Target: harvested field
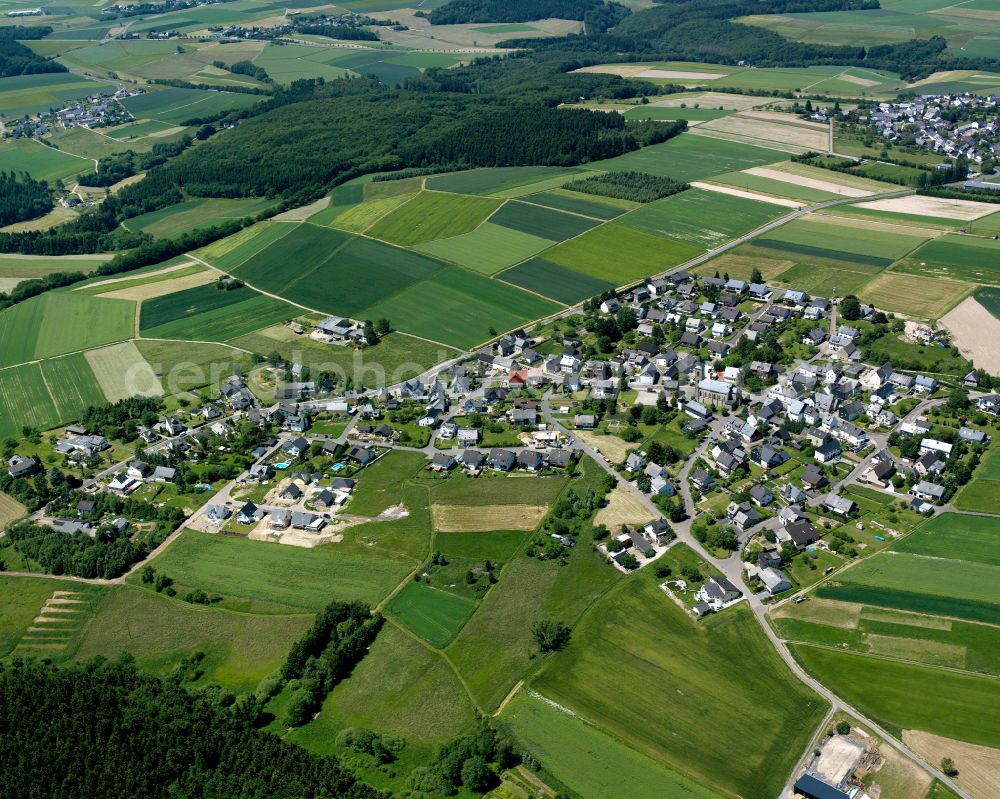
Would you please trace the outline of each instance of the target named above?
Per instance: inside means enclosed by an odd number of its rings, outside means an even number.
[[[203,269],[195,273],[172,279],[141,283],[97,295],[104,298],[130,300],[139,302],[152,299],[176,292],[216,282],[219,276],[214,270]]]
[[[856,629],[860,620],[864,608],[863,604],[827,600],[812,596],[807,603],[793,604],[786,602],[774,609],[771,614],[773,618],[792,618],[845,629]]]
[[[935,319],[946,313],[965,295],[975,288],[970,284],[945,278],[928,278],[887,271],[878,275],[859,291],[859,298],[874,305],[878,308],[925,320]],[[1000,361],[1000,352],[993,355]],[[1000,327],[1000,322],[994,319],[994,323]]]
[[[995,212],[997,207],[993,204],[964,200],[913,195],[911,196],[871,201],[859,203],[857,207],[889,212],[968,221],[977,219]]]
[[[925,770],[890,746],[884,746],[879,750],[884,759],[882,764],[873,776],[872,782],[881,788],[881,796],[893,799],[924,799],[934,780]]]
[[[597,433],[577,430],[573,433],[590,447],[598,450],[614,462],[622,462],[627,457],[629,450],[635,448],[635,444],[629,444],[622,439],[612,435],[604,435]]]
[[[728,272],[732,278],[738,279],[749,280],[754,268],[759,269],[765,281],[770,281],[794,266],[795,262],[788,259],[775,259],[742,252],[740,247],[714,259],[695,269],[695,273],[712,276],[717,269],[721,273]]]
[[[996,344],[1000,339],[1000,320],[987,311],[975,298],[969,297],[939,320],[942,325],[952,333],[954,342],[964,356],[972,360],[976,367],[985,369],[992,374],[1000,374],[1000,348]],[[941,280],[929,281],[936,286]]]
[[[92,290],[103,288],[107,291],[111,291],[118,287],[132,283],[138,280],[150,280],[157,278],[171,279],[173,273],[187,269],[196,262],[187,260],[163,268],[141,273],[140,277],[127,274],[123,277],[114,277],[92,282],[88,281],[82,286],[72,290],[83,293],[99,293]],[[75,256],[65,256],[70,259]]]
[[[937,763],[941,757],[951,757],[959,771],[955,782],[975,799],[993,799],[996,794],[996,786],[1000,785],[1000,750],[994,748],[972,744],[916,730],[903,730],[903,742],[918,754],[930,762]]]
[[[149,396],[162,396],[164,392],[161,382],[149,364],[139,352],[133,341],[123,343],[88,351],[84,354],[101,388],[110,403],[136,395]]]
[[[680,107],[682,104],[689,107],[696,105],[701,107],[722,108],[728,110],[735,110],[740,111],[757,107],[772,101],[767,98],[754,97],[746,95],[738,95],[715,92],[706,92],[693,96],[687,96],[683,95],[673,96],[650,103],[650,107]]]
[[[604,525],[613,531],[623,525],[632,525],[643,524],[653,520],[653,515],[643,503],[628,490],[621,486],[617,486],[610,494],[608,505],[600,509],[595,518],[595,525]]]
[[[490,532],[496,530],[532,530],[536,528],[548,511],[547,505],[506,504],[502,505],[444,505],[434,504],[432,508],[432,516],[435,528],[441,532]]]
[[[692,182],[690,185],[694,188],[705,190],[736,197],[764,202],[794,209],[802,208],[804,203],[791,199],[779,198],[754,192],[739,189],[734,187],[700,182]]]
[[[641,78],[664,79],[693,80],[691,81],[710,80],[714,80],[725,77],[725,73],[694,72],[688,72],[676,70],[652,69],[643,69],[628,76],[630,77]]]
[[[754,144],[764,144],[768,146],[794,151],[807,150],[825,150],[829,143],[829,133],[826,126],[814,126],[795,123],[796,118],[789,115],[772,115],[767,119],[747,117],[738,114],[705,122],[699,126],[698,133],[709,135],[721,134]],[[781,121],[775,120],[775,116],[785,118]]]
[[[19,502],[6,494],[0,492],[0,530],[4,529],[8,525],[24,516],[28,510]]]
[[[847,197],[862,197],[869,196],[872,192],[839,184],[834,182],[816,179],[793,174],[767,167],[752,167],[743,171],[746,173],[799,186],[820,190]]]

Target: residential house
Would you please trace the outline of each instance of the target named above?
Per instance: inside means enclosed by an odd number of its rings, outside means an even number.
[[[714,610],[720,610],[727,605],[740,599],[742,595],[739,589],[726,578],[722,577],[711,576],[697,593],[696,598],[708,605]]]
[[[823,508],[839,515],[846,516],[854,509],[855,503],[850,500],[835,493],[831,492],[825,496],[821,504]]]
[[[459,459],[462,467],[469,471],[475,471],[480,469],[486,457],[480,451],[473,449],[466,449],[461,455]]]
[[[829,463],[839,459],[842,453],[840,445],[836,440],[831,438],[826,440],[814,449],[814,459],[820,463]]]
[[[700,468],[694,470],[690,475],[690,481],[698,490],[704,493],[715,487],[715,479],[706,469]]]
[[[121,495],[127,495],[138,489],[143,483],[131,476],[126,472],[118,472],[107,482],[107,489],[113,493]]]
[[[813,464],[807,464],[803,472],[801,479],[802,483],[810,490],[818,490],[828,485],[829,481],[818,467]]]
[[[489,468],[495,471],[509,471],[514,468],[516,461],[516,457],[515,453],[509,450],[501,449],[491,449],[488,459]]]
[[[432,471],[450,471],[456,464],[455,457],[449,453],[443,452],[434,453],[431,464]]]
[[[946,491],[945,487],[925,481],[917,482],[910,490],[909,494],[915,497],[929,502],[940,503],[943,499],[944,495]]]
[[[727,508],[727,516],[732,526],[742,532],[745,532],[760,522],[762,518],[749,502],[740,502],[742,503],[731,502]]]
[[[807,518],[799,518],[784,525],[783,530],[788,539],[799,549],[803,549],[819,540],[821,536],[819,532]]]
[[[542,469],[545,463],[543,457],[538,451],[525,449],[521,451],[517,457],[517,462],[518,468],[532,472],[536,472]]]
[[[788,590],[792,587],[789,581],[783,574],[772,567],[768,567],[760,570],[758,576],[768,593],[772,596]]]
[[[39,471],[39,463],[33,458],[19,455],[15,455],[7,461],[8,475],[13,479],[28,477]]]
[[[762,484],[756,484],[750,488],[748,493],[753,503],[760,507],[764,507],[770,504],[774,501],[774,495]]]
[[[237,521],[241,524],[252,524],[260,521],[265,516],[265,511],[261,509],[253,503],[248,501],[237,511],[236,516]]]
[[[176,469],[171,467],[157,466],[153,471],[151,478],[155,482],[169,482],[171,483],[175,481],[176,475]]]

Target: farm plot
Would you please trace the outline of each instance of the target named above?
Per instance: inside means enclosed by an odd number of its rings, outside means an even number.
[[[588,547],[580,546],[570,549],[566,566],[520,556],[503,568],[499,583],[489,591],[477,610],[447,650],[448,656],[465,681],[469,691],[483,709],[490,710],[497,708],[515,684],[535,665],[537,646],[531,633],[531,625],[540,618],[557,618],[571,625],[612,584],[621,579],[620,573],[607,567],[606,559]]]
[[[633,170],[671,178],[682,181],[702,180],[711,176],[755,166],[774,163],[786,155],[775,150],[742,143],[711,139],[687,134],[683,134],[666,142],[641,149],[612,159],[595,162],[591,165],[594,169],[609,170]]]
[[[932,557],[961,560],[1000,566],[1000,519],[996,518],[947,513],[934,517],[893,548],[897,551]],[[1000,479],[1000,449],[991,452],[978,471],[987,479]]]
[[[452,192],[460,194],[490,195],[553,178],[568,181],[572,179],[582,170],[543,166],[525,166],[523,167],[506,167],[478,169],[429,177],[426,181],[427,188],[442,192]]]
[[[542,693],[660,763],[722,794],[749,796],[775,795],[825,712],[825,703],[799,684],[777,657],[746,608],[738,607],[698,625],[658,589],[652,580],[626,580],[605,596],[574,630],[574,642],[547,664],[533,685]],[[608,674],[621,684],[642,685],[642,692],[609,692],[603,689]],[[734,707],[755,705],[753,718],[732,711]],[[762,706],[753,698],[768,690],[773,700]],[[720,761],[719,750],[729,754]]]
[[[286,607],[317,611],[334,599],[377,602],[391,591],[411,569],[409,562],[361,556],[351,553],[339,552],[337,543],[309,549],[252,541],[245,538],[224,537],[186,531],[152,563],[156,569],[171,576],[177,584],[186,588],[197,588],[235,598],[234,609],[253,610],[269,603],[276,603]]]
[[[926,236],[916,235],[907,229],[892,232],[882,229],[827,221],[827,217],[811,215],[792,222],[755,240],[754,245],[789,254],[793,257],[800,256],[810,259],[823,259],[846,262],[875,267],[886,267],[913,250],[926,240]]]
[[[114,402],[137,395],[146,396],[161,396],[165,392],[161,381],[148,362],[144,359],[133,341],[129,341],[101,348],[89,350],[83,354],[103,394],[109,402]]]
[[[43,578],[8,578],[0,579],[0,656],[48,657],[54,660],[72,656],[83,627],[92,617],[92,612],[101,595],[101,588],[83,584],[69,585],[64,581]],[[44,623],[35,624],[35,619],[44,618]]]
[[[149,383],[151,393],[155,390],[162,377],[163,393],[170,394],[220,382],[233,373],[234,368],[241,367],[245,371],[250,367],[246,354],[223,345],[203,342],[138,340],[133,343],[153,372],[153,382]],[[134,368],[138,374],[147,368],[137,364]],[[95,365],[95,371],[100,379],[100,371]],[[137,379],[138,385],[145,385]]]
[[[400,245],[412,245],[469,233],[491,215],[500,206],[500,201],[479,197],[465,196],[435,192],[423,192],[378,222],[369,230],[372,236]]]
[[[582,300],[599,294],[616,286],[609,281],[601,280],[540,258],[536,258],[504,271],[498,277],[507,282],[565,304],[574,304]]]
[[[296,225],[262,222],[246,228],[230,236],[215,242],[199,250],[194,251],[194,255],[212,264],[223,271],[231,271],[285,236],[298,229]]]
[[[355,316],[371,304],[405,289],[440,270],[444,265],[423,255],[364,238],[356,238],[345,233],[307,223],[302,225],[234,270],[235,275],[250,285],[324,312]]]
[[[970,284],[945,278],[932,278],[898,273],[893,269],[881,273],[859,290],[858,298],[883,310],[929,320],[938,319],[962,300],[973,288]]]
[[[100,611],[87,627],[76,655],[84,659],[101,656],[113,659],[123,652],[131,653],[142,670],[165,677],[169,676],[182,660],[200,652],[205,654],[198,667],[204,672],[196,684],[217,683],[234,692],[252,691],[262,679],[280,667],[292,646],[313,621],[310,613],[256,615],[191,604],[130,585],[114,587],[100,607]]]
[[[885,192],[898,191],[898,185],[887,183],[854,173],[835,172],[807,164],[791,161],[784,161],[776,164],[770,165],[770,169],[788,176],[831,183],[842,188],[851,188],[871,194]]]
[[[767,119],[754,118],[751,114],[737,114],[704,122],[697,127],[697,134],[769,147],[792,152],[802,152],[812,150],[824,150],[828,149],[830,136],[828,126],[805,122],[792,115],[775,115]]]
[[[942,277],[977,283],[1000,284],[1000,270],[996,267],[1000,256],[1000,242],[991,239],[966,236],[959,234],[946,234],[923,245],[894,267],[897,271],[937,278]]]
[[[490,219],[490,223],[537,237],[558,242],[577,236],[593,228],[599,222],[578,215],[565,213],[517,201],[507,201]]]
[[[649,120],[685,120],[695,124],[707,121],[719,119],[733,112],[716,108],[672,107],[664,107],[653,104],[635,106],[623,112],[626,119]]]
[[[902,729],[915,729],[987,746],[1000,747],[1000,682],[994,679],[924,666],[871,658],[862,655],[807,645],[798,644],[791,647],[793,653],[809,672],[864,713],[900,736]],[[977,708],[977,712],[969,713],[967,708]]]
[[[393,211],[414,198],[417,194],[408,193],[385,197],[379,197],[366,200],[362,203],[345,208],[337,206],[335,214],[329,207],[308,219],[315,224],[321,224],[352,232],[364,232],[381,219]]]
[[[397,450],[391,452],[363,471],[350,502],[351,514],[375,517],[390,507],[403,501],[403,483],[413,477],[425,465],[426,460],[422,454],[408,451]]]
[[[621,224],[658,235],[682,240],[704,248],[710,248],[751,231],[782,214],[782,209],[778,206],[694,188],[649,204],[629,213],[620,220]]]
[[[433,652],[390,622],[379,633],[367,654],[355,668],[350,678],[340,682],[327,698],[318,717],[307,725],[292,732],[289,739],[313,751],[331,753],[336,734],[340,729],[353,726],[404,737],[408,745],[438,745],[467,730],[474,719],[473,709],[461,684],[442,656]]]
[[[388,611],[413,632],[436,647],[443,648],[455,637],[476,608],[476,601],[423,583],[411,582],[388,604]]]
[[[179,268],[171,268],[170,271],[130,280],[126,279],[103,281],[86,286],[78,290],[78,292],[113,299],[122,299],[142,302],[187,289],[218,282],[218,274],[197,264],[186,265],[182,264]]]
[[[623,200],[593,196],[586,198],[579,193],[568,190],[557,189],[550,191],[545,191],[524,196],[525,201],[535,205],[539,205],[607,221],[618,217],[630,210],[641,207],[639,203]]]
[[[512,726],[514,732],[527,751],[561,782],[583,796],[613,796],[621,787],[621,773],[628,773],[630,796],[640,799],[667,796],[685,797],[689,799],[721,799],[720,795],[668,769],[655,760],[625,745],[599,728],[550,704],[541,697],[520,692],[503,711],[500,718]]]
[[[732,278],[740,279],[749,281],[754,269],[759,270],[765,282],[773,281],[779,275],[794,266],[794,261],[787,259],[778,259],[766,250],[758,250],[749,245],[741,245],[695,268],[694,273],[711,276],[716,270],[721,274],[728,272]]]
[[[807,203],[813,203],[836,199],[838,195],[832,191],[794,184],[782,179],[767,177],[747,170],[730,172],[712,177],[709,184],[733,188],[737,190]]]
[[[557,242],[495,224],[491,221],[484,223],[470,233],[419,245],[415,249],[426,254],[446,260],[480,273],[490,275],[527,259],[553,246]]]
[[[435,273],[429,278],[413,285],[365,309],[366,317],[375,319],[385,317],[393,321],[394,326],[402,331],[460,348],[468,348],[491,337],[491,330],[508,330],[530,321],[555,313],[561,306],[499,281],[489,279],[458,268],[446,268]]]
[[[0,313],[0,339],[5,343],[0,355],[0,366],[63,354],[130,338],[134,327],[135,304],[127,301],[102,299],[62,292],[48,292],[17,304]]]
[[[326,80],[335,80],[349,74],[349,70],[336,64],[336,59],[332,58],[330,48],[291,44],[280,46],[269,44],[260,54],[253,59],[255,65],[263,67],[276,82],[289,85],[293,80],[323,77]]]
[[[790,287],[815,296],[830,296],[835,292],[840,296],[846,294],[863,292],[865,285],[879,274],[879,268],[871,265],[845,262],[838,263],[826,262],[821,264],[802,262],[807,259],[800,258],[798,263],[778,275],[777,280]]]
[[[87,360],[81,352],[42,361],[42,372],[51,394],[55,399],[59,418],[63,420],[79,419],[89,406],[99,406],[106,403],[105,396]]]
[[[133,230],[139,230],[161,238],[170,238],[178,234],[204,227],[210,227],[225,221],[255,215],[269,207],[274,202],[264,199],[211,199],[197,198],[132,218],[126,221],[126,226]]]
[[[444,532],[471,532],[482,531],[486,532],[502,528],[518,530],[534,530],[548,512],[548,507],[543,505],[524,504],[524,502],[517,503],[476,506],[470,506],[435,504],[432,509],[432,513],[435,529]]]
[[[545,252],[545,260],[601,280],[606,280],[617,285],[623,285],[647,275],[664,271],[699,255],[704,250],[686,242],[649,234],[615,223],[608,223]]]
[[[191,339],[197,341],[224,341],[266,326],[291,319],[300,312],[295,307],[258,293],[246,287],[223,291],[211,284],[184,290],[144,302],[140,313],[140,329],[143,336],[149,338]]]
[[[54,401],[48,390],[39,363],[32,363],[0,370],[0,436],[10,436],[19,435],[23,426],[27,425],[41,429],[48,429],[56,425],[60,420]]]
[[[845,571],[835,583],[818,589],[818,596],[936,615],[941,615],[996,624],[1000,622],[1000,566],[955,558],[929,558],[903,552],[885,551]]]
[[[95,165],[93,160],[76,156],[48,147],[33,139],[8,139],[0,140],[0,172],[26,172],[36,179],[53,183],[57,180],[66,180],[93,170]]]
[[[209,90],[170,87],[159,91],[155,91],[122,100],[122,104],[136,119],[151,119],[171,124],[183,124],[191,119],[208,117],[221,112],[248,108],[261,102],[261,97],[256,95]]]

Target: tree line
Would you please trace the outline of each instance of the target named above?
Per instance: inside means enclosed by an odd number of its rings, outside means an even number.
[[[431,11],[428,16],[432,25],[457,24],[478,22],[517,23],[552,18],[575,20],[583,20],[587,13],[603,5],[603,0],[451,0],[443,5]]]

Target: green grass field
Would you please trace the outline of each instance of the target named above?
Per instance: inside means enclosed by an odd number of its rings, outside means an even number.
[[[414,633],[438,648],[443,648],[456,636],[476,608],[475,601],[423,583],[410,582],[389,604],[388,611]]]
[[[245,287],[226,291],[219,290],[213,283],[159,297],[143,302],[140,318],[140,329],[143,336],[149,338],[191,339],[197,341],[224,341],[297,316],[301,311],[293,306],[263,295]]]
[[[460,558],[471,561],[480,561],[487,560],[505,562],[511,559],[524,541],[526,534],[522,531],[495,531],[486,533],[474,532],[437,533],[435,537],[435,546],[447,557]]]
[[[563,178],[567,181],[572,179],[581,170],[542,166],[526,166],[522,167],[505,167],[486,169],[479,169],[431,177],[427,178],[427,187],[436,191],[483,195],[496,194],[551,178]]]
[[[612,282],[592,277],[540,258],[536,258],[504,271],[498,277],[507,282],[567,304],[573,304],[615,287]]]
[[[790,210],[780,206],[698,189],[691,189],[646,205],[620,218],[620,224],[654,234],[684,241],[703,248],[711,248],[755,229]]]
[[[221,112],[248,108],[261,102],[262,98],[256,95],[209,90],[169,87],[164,89],[125,99],[121,102],[136,119],[151,119],[176,125],[184,124],[191,119],[208,117]]]
[[[733,112],[716,108],[670,107],[662,107],[639,105],[624,112],[625,119],[648,120],[670,120],[707,121],[717,119],[728,115]]]
[[[587,197],[577,192],[566,190],[557,189],[552,191],[546,191],[525,196],[524,200],[530,203],[579,214],[602,220],[610,220],[616,218],[629,210],[640,207],[640,204],[625,200],[592,196]]]
[[[821,259],[826,258],[875,266],[887,266],[915,249],[925,241],[927,237],[908,233],[904,230],[897,232],[886,232],[853,226],[819,221],[822,217],[794,221],[756,240],[755,244],[795,255],[802,255]]]
[[[44,145],[32,139],[5,139],[0,142],[0,172],[26,172],[36,179],[54,182],[60,179],[66,180],[94,170],[94,164],[92,160],[68,154]]]
[[[357,486],[350,501],[350,512],[355,515],[374,517],[393,505],[399,504],[403,498],[404,482],[416,476],[417,472],[426,464],[426,458],[420,453],[399,450],[391,452],[359,474]]]
[[[825,703],[802,686],[783,665],[746,607],[738,607],[698,624],[660,591],[652,578],[627,580],[605,596],[574,630],[572,644],[548,663],[534,683],[538,690],[662,764],[725,795],[763,797],[777,794],[825,712]],[[634,687],[638,690],[608,690],[609,684]],[[739,712],[737,708],[754,707],[752,714]],[[764,704],[756,699],[765,693],[770,699]]]
[[[471,232],[499,207],[499,201],[481,197],[462,196],[437,192],[423,192],[375,224],[369,231],[370,235],[398,245],[412,245],[463,234]]]
[[[957,509],[990,513],[996,513],[997,493],[1000,489],[1000,450],[994,449],[987,453],[974,474],[974,479],[960,489],[951,502]],[[993,522],[974,517],[969,526],[979,528],[987,538],[994,532]],[[954,520],[965,520],[969,517],[955,516]]]
[[[124,652],[132,653],[141,669],[165,677],[175,670],[181,660],[201,651],[206,656],[199,666],[205,671],[196,684],[217,683],[230,690],[241,693],[253,690],[261,680],[281,666],[293,644],[312,623],[312,614],[283,615],[239,613],[219,608],[191,604],[127,584],[109,591],[85,632],[77,656],[86,659],[100,655],[112,659]]]
[[[836,199],[838,195],[832,192],[805,186],[800,186],[790,182],[740,171],[734,171],[712,177],[712,182],[723,185],[754,192],[762,193],[767,195],[813,203]]]
[[[801,261],[776,277],[777,281],[793,288],[804,291],[811,295],[828,297],[835,292],[839,296],[859,291],[881,271],[878,267],[863,264],[845,263],[836,265],[829,263],[821,264],[809,263],[803,255]]]
[[[621,790],[623,775],[627,775],[629,796],[638,799],[657,797],[683,797],[687,799],[720,799],[720,795],[665,767],[659,762],[625,745],[596,726],[555,708],[538,698],[521,691],[502,712],[501,720],[509,725],[530,754],[561,782],[581,796],[591,797],[614,796]]]
[[[976,283],[1000,284],[1000,271],[996,268],[1000,255],[1000,242],[991,239],[966,236],[958,234],[946,234],[923,245],[894,267],[894,270],[932,277],[944,277]]]
[[[211,199],[197,198],[129,219],[126,224],[131,230],[141,230],[157,237],[168,238],[203,227],[210,227],[231,219],[254,215],[273,205],[272,201],[261,199]]]
[[[235,598],[235,602],[227,604],[235,609],[254,611],[259,603],[275,603],[289,608],[317,611],[333,600],[359,600],[375,604],[395,587],[411,568],[408,562],[372,556],[368,557],[337,544],[310,549],[251,541],[243,538],[213,536],[187,531],[152,563],[157,570],[172,577],[178,585],[190,589],[195,588]]]
[[[72,420],[81,418],[88,407],[104,405],[107,400],[87,360],[81,352],[74,354],[42,361],[42,373],[52,395],[56,401],[57,411],[61,420]]]
[[[32,363],[0,370],[0,435],[7,436],[20,435],[23,426],[30,426],[46,430],[56,425],[60,420],[58,411],[45,383],[40,364]]]
[[[366,238],[354,237],[342,232],[310,224],[304,224],[260,252],[233,272],[249,284],[319,311],[362,318],[378,318],[387,314],[369,311],[366,316],[360,316],[369,306],[406,291],[418,282],[442,270],[443,264],[426,256]],[[397,328],[408,332],[400,315],[388,314]]]
[[[4,658],[13,652],[26,633],[27,628],[32,625],[32,621],[55,591],[68,589],[66,582],[41,577],[35,578],[4,577],[0,574],[0,635],[0,658]],[[96,590],[84,585],[80,590],[95,594]]]
[[[490,275],[531,257],[553,246],[555,241],[504,227],[491,221],[484,223],[472,232],[419,245],[416,249],[431,256],[443,259],[483,274]]]
[[[430,278],[414,285],[365,309],[366,318],[389,318],[395,327],[402,331],[461,348],[470,347],[491,337],[490,329],[507,330],[556,312],[560,306],[496,280],[492,280],[457,268],[447,268],[436,273]]]
[[[225,271],[231,271],[288,234],[297,229],[295,225],[280,223],[271,223],[263,222],[243,229],[231,236],[219,240],[201,249],[194,251],[195,255]]]
[[[579,235],[599,224],[594,220],[517,201],[508,201],[491,217],[490,222],[519,232],[554,241],[562,241]]]
[[[612,159],[595,162],[591,165],[594,169],[611,170],[633,170],[661,176],[666,176],[682,181],[700,180],[724,173],[785,160],[788,154],[756,146],[692,135],[683,134],[666,142],[641,149]]]
[[[539,618],[558,618],[571,625],[600,596],[622,576],[609,568],[603,557],[582,545],[571,550],[566,567],[525,557],[516,558],[505,566],[496,585],[487,594],[479,608],[447,650],[448,657],[463,677],[470,692],[484,709],[491,710],[498,706],[513,686],[538,664],[535,655],[537,649],[530,627]]]
[[[132,301],[97,298],[65,292],[48,292],[16,304],[0,313],[0,339],[5,343],[0,353],[0,366],[14,364],[76,351],[130,338],[133,334],[135,307]]]
[[[900,663],[806,645],[792,645],[792,652],[810,673],[865,714],[901,736],[902,729],[916,729],[985,746],[1000,747],[1000,683],[995,679],[922,666]],[[977,712],[969,713],[967,708],[977,708]]]
[[[557,264],[592,277],[619,285],[623,285],[649,274],[667,270],[674,265],[682,263],[700,254],[703,250],[685,242],[653,235],[629,228],[617,223],[610,223],[594,229],[545,253],[544,260]]]
[[[975,293],[975,299],[995,317],[1000,319],[1000,288],[986,287],[978,289]],[[1000,470],[998,470],[998,478],[1000,478]]]
[[[407,741],[407,748],[421,744],[440,744],[467,729],[473,720],[473,708],[461,684],[444,659],[389,621],[381,630],[369,652],[354,670],[350,678],[339,683],[327,698],[317,719],[291,733],[289,739],[314,751],[332,754],[336,732],[346,727],[355,726],[401,736]]]
[[[0,290],[9,291],[23,280],[59,272],[78,272],[89,273],[109,259],[105,256],[32,256],[0,255]]]

